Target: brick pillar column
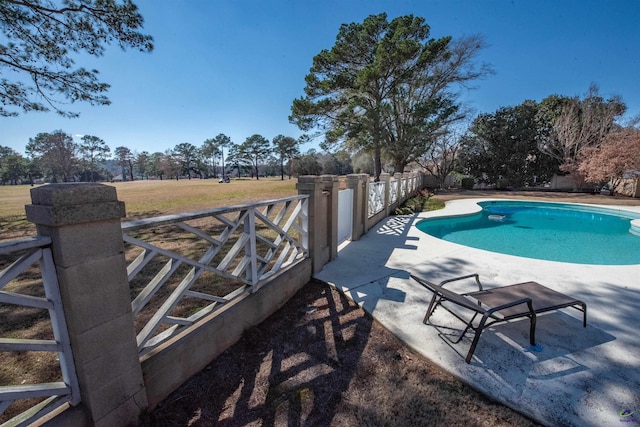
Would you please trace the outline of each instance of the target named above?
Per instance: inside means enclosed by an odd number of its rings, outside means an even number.
[[[353,208],[352,231],[351,240],[354,241],[359,240],[361,236],[365,233],[365,226],[367,215],[367,210],[368,194],[366,194],[366,186],[368,175],[366,174],[349,174],[346,178],[346,182],[347,188],[353,189]]]
[[[136,343],[120,220],[125,214],[124,202],[119,201],[114,187],[99,184],[79,183],[46,185],[31,189],[32,204],[26,206],[27,220],[36,223],[39,235],[51,236],[53,256],[80,389],[81,406],[93,426],[136,425],[140,413],[148,406]]]

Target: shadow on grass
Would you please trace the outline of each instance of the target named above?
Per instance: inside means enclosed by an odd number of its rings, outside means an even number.
[[[9,240],[20,239],[37,235],[36,234],[36,228],[35,224],[28,222],[25,215],[15,215],[11,216],[0,217],[0,241]]]

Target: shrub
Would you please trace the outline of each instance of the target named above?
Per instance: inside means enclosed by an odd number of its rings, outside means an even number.
[[[474,178],[466,177],[468,178],[463,178],[461,181],[461,187],[466,190],[472,190],[474,186],[475,182]]]
[[[508,188],[509,182],[507,179],[498,179],[496,183],[496,189],[501,190],[505,190]]]
[[[394,215],[409,215],[424,211],[440,209],[444,207],[444,202],[438,199],[434,199],[427,191],[422,190],[414,197],[409,199],[401,206],[394,210]]]

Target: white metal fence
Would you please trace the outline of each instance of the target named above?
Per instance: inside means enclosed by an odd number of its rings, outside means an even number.
[[[0,315],[2,319],[0,343],[0,352],[8,352],[2,362],[15,367],[15,363],[23,352],[35,352],[51,354],[49,358],[42,356],[36,359],[57,362],[59,373],[55,374],[59,381],[43,383],[34,383],[20,378],[27,375],[26,371],[11,378],[21,382],[17,384],[5,384],[6,378],[4,374],[0,389],[0,417],[13,403],[29,403],[26,409],[3,425],[21,426],[27,425],[69,401],[73,405],[79,403],[79,389],[55,270],[49,246],[51,241],[47,236],[0,243],[0,257],[2,261],[2,268],[0,272]],[[26,316],[36,317],[39,321],[24,334],[17,334],[9,325]],[[52,367],[45,363],[39,370],[51,371]],[[48,322],[47,328],[41,325]],[[26,325],[22,325],[23,331]]]

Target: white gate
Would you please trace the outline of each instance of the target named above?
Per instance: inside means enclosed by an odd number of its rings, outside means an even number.
[[[339,191],[338,196],[338,244],[340,244],[351,237],[352,230],[353,210],[353,196],[354,192],[353,189],[345,189]]]

